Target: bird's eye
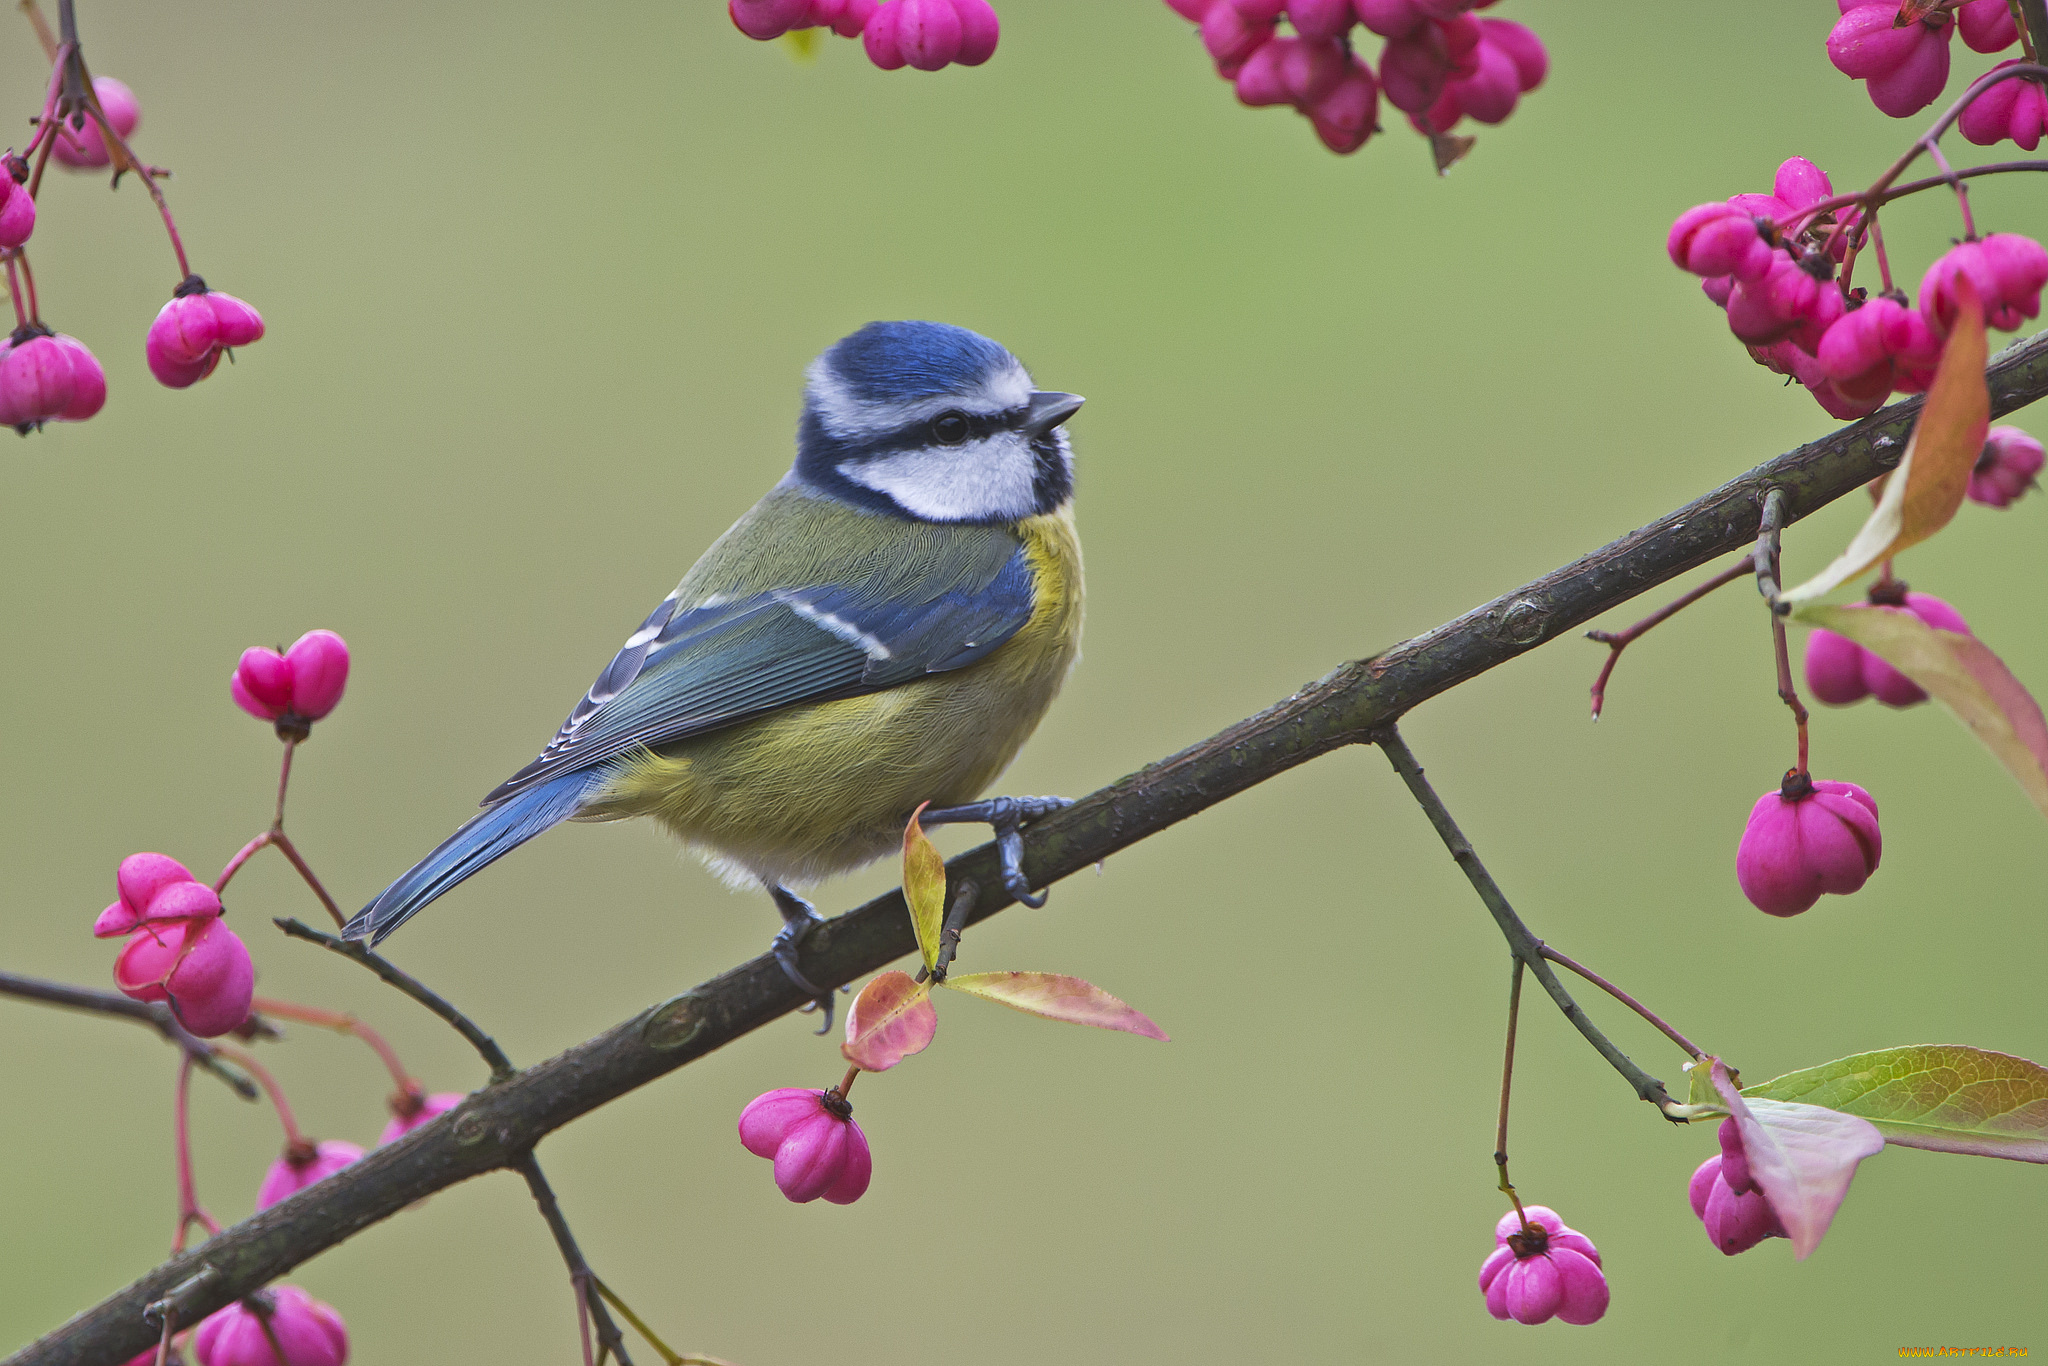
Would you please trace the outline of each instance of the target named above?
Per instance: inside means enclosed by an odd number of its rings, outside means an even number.
[[[949,410],[932,419],[931,430],[934,437],[939,443],[946,445],[959,445],[966,441],[970,434],[970,424],[966,415],[956,410]]]

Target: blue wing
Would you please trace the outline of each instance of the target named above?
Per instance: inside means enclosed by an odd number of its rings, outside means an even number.
[[[660,747],[790,705],[881,690],[923,675],[962,668],[984,658],[1019,630],[1033,611],[1032,572],[1021,546],[989,583],[975,587],[955,587],[915,598],[881,595],[859,586],[819,586],[784,589],[677,613],[673,600],[663,602],[621,650],[538,757],[484,798],[487,807],[567,772],[585,769],[633,751]]]

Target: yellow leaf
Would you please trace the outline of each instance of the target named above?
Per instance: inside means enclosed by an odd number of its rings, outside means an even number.
[[[936,966],[945,914],[946,880],[944,861],[921,827],[918,817],[928,803],[922,803],[913,814],[904,832],[903,890],[919,947],[927,970]]]
[[[2048,816],[2048,725],[2038,704],[1992,651],[1974,636],[1933,628],[1911,613],[1858,607],[1806,607],[1795,613],[1795,619],[1843,635],[1879,656],[1945,706],[1984,744],[2017,781],[2037,808]]]
[[[1969,280],[1958,273],[1956,280],[1957,315],[1927,398],[1898,467],[1886,481],[1877,505],[1846,550],[1818,576],[1781,594],[1781,601],[1796,603],[1817,599],[1890,557],[1931,536],[1948,523],[1963,500],[1970,473],[1982,449],[1989,427],[1989,397],[1984,373],[1987,348],[1983,309]]]

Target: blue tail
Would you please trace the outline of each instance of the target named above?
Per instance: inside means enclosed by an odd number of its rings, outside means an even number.
[[[347,923],[342,937],[378,945],[414,914],[450,889],[531,838],[573,816],[591,791],[607,779],[603,770],[573,772],[520,793],[478,814],[397,880]]]

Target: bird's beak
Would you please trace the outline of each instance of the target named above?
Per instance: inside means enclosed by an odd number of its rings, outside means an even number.
[[[1080,396],[1064,392],[1040,391],[1031,394],[1022,428],[1033,437],[1039,436],[1062,424],[1082,406],[1085,400]]]

